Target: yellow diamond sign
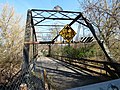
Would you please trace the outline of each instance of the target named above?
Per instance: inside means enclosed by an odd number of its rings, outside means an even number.
[[[66,25],[65,25],[63,29],[59,32],[59,36],[60,35],[68,42],[70,42],[72,40],[76,33],[68,24]]]

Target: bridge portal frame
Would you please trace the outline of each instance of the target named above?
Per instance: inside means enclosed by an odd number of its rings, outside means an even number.
[[[41,41],[37,42],[37,38],[36,33],[37,32],[35,28],[37,26],[45,27],[48,26],[46,27],[52,26],[56,26],[56,25],[48,24],[43,24],[41,23],[45,21],[46,20],[53,20],[51,21],[59,20],[66,21],[64,20],[70,21],[69,26],[73,25],[76,22],[88,28],[89,28],[89,29],[93,35],[99,45],[103,51],[109,62],[115,62],[112,57],[109,51],[106,47],[104,42],[102,41],[104,40],[99,39],[96,34],[96,32],[94,28],[88,19],[85,18],[81,12],[68,11],[64,11],[50,10],[44,10],[34,9],[30,9],[32,10],[28,10],[27,15],[26,25],[25,34],[24,42],[25,42],[23,50],[24,62],[24,66],[27,70],[28,69],[30,62],[30,52],[29,54],[30,48],[30,44],[32,44],[33,45],[32,50],[33,48],[32,52],[33,58],[32,56],[33,61],[36,57],[38,52],[37,51],[37,44],[54,44],[56,39],[58,38],[59,34],[50,41]],[[111,67],[119,71],[120,69],[114,65],[111,66]],[[62,27],[64,26],[62,23],[61,25],[57,25],[58,26]],[[70,17],[70,15],[74,15],[74,17]],[[57,16],[58,14],[63,17],[61,17]],[[43,13],[47,13],[48,14],[43,14]],[[120,72],[118,75],[120,76]],[[32,36],[32,40],[31,38]]]

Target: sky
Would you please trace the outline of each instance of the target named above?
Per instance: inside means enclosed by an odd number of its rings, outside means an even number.
[[[58,5],[62,7],[63,10],[78,11],[80,11],[78,0],[0,0],[0,4],[8,3],[8,4],[13,6],[14,7],[16,12],[21,14],[24,15],[25,15],[28,9],[35,9],[33,8],[37,9],[35,8],[40,9],[44,9],[51,10],[56,6]]]

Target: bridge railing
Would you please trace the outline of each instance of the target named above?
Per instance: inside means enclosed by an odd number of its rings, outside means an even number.
[[[117,65],[115,66],[120,67],[120,64],[119,63],[115,63],[104,61],[91,60],[83,58],[75,58],[66,56],[52,55],[52,57],[56,59],[71,65],[79,69],[80,70],[92,75],[101,75],[106,77],[110,77],[111,79],[120,78],[120,71],[118,71],[111,67],[113,65]]]

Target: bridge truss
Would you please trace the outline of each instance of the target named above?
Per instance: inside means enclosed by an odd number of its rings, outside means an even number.
[[[58,39],[62,38],[59,35],[59,30],[60,30],[67,24],[72,27],[74,28],[74,24],[75,26],[76,24],[81,25],[89,29],[99,45],[103,51],[108,61],[109,62],[93,61],[89,60],[81,58],[81,59],[72,58],[74,62],[74,59],[77,60],[81,60],[81,62],[77,62],[77,63],[85,65],[86,65],[88,64],[82,62],[89,62],[102,64],[106,68],[102,68],[97,66],[87,65],[95,68],[97,68],[102,69],[107,71],[112,77],[113,78],[120,78],[120,69],[119,67],[120,65],[115,62],[112,57],[105,45],[103,41],[103,40],[97,37],[96,32],[94,28],[88,19],[87,20],[81,12],[67,11],[48,10],[46,10],[32,9],[27,11],[27,17],[26,24],[24,41],[23,54],[24,59],[23,60],[23,66],[21,71],[20,72],[22,71],[20,78],[24,77],[24,75],[28,74],[30,69],[34,69],[35,67],[34,68],[35,63],[33,63],[37,60],[38,52],[38,44],[48,44],[49,46],[49,53],[50,55],[51,45],[52,44],[60,43],[62,44],[64,42],[58,42]],[[81,68],[87,71],[95,73],[96,72],[85,68]],[[60,56],[59,57],[64,59],[62,61],[67,63],[69,63],[65,61],[66,57],[61,56]],[[81,67],[79,66],[73,65],[73,66],[77,67]],[[58,59],[59,59],[58,56],[54,56]],[[115,70],[111,70],[112,67]],[[54,30],[55,32],[57,34],[54,34]],[[67,57],[69,59],[71,58],[70,57]],[[15,82],[17,82],[18,78]],[[78,34],[77,37],[75,38],[78,38]],[[32,67],[30,66],[33,65]],[[96,73],[99,74],[101,73]],[[52,35],[54,36],[51,36]]]
[[[38,35],[41,35],[46,34],[48,36],[51,34],[50,29],[51,28],[55,28],[57,27],[62,28],[65,26],[63,25],[69,24],[69,26],[73,26],[76,23],[80,24],[88,28],[91,32],[99,45],[103,51],[106,56],[108,61],[113,62],[115,61],[113,60],[109,51],[106,47],[103,41],[104,40],[101,40],[97,37],[96,32],[94,28],[91,23],[90,23],[88,19],[85,18],[81,12],[65,11],[49,10],[44,10],[34,9],[30,9],[32,10],[28,10],[27,15],[27,19],[25,33],[25,37],[24,54],[24,63],[25,61],[24,66],[26,67],[30,66],[29,65],[30,60],[36,57],[37,55],[37,44],[53,44],[57,43],[56,40],[59,36],[58,31],[57,34],[55,37],[51,38],[50,36],[48,41],[48,39],[45,40],[39,37],[42,37]],[[118,69],[117,67],[113,65],[112,67],[115,67],[113,68]],[[32,53],[32,57],[30,57],[30,52]],[[32,49],[33,48],[32,50],[29,49],[31,45]]]

